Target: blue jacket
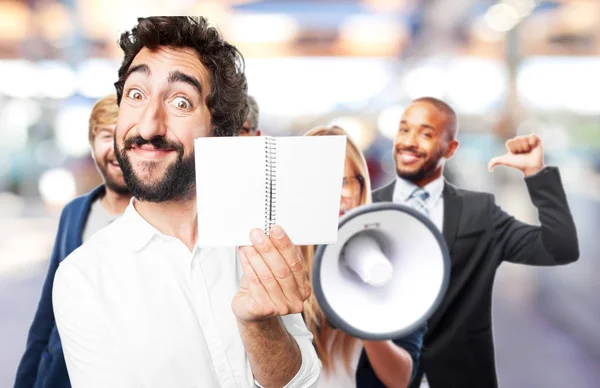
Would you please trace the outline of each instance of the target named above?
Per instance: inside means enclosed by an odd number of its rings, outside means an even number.
[[[29,331],[25,352],[18,367],[15,382],[15,388],[40,388],[44,387],[53,388],[71,388],[65,362],[61,343],[56,325],[52,304],[52,292],[54,277],[59,265],[67,256],[81,245],[83,233],[92,202],[105,193],[105,186],[101,185],[89,193],[75,199],[65,206],[61,214],[58,230],[41,296],[34,319]]]

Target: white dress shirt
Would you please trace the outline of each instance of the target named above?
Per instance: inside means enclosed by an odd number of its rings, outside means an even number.
[[[422,188],[429,193],[429,198],[424,203],[429,215],[429,219],[436,225],[440,232],[443,231],[444,205],[443,196],[444,180],[442,176],[439,177]],[[397,176],[393,194],[393,202],[410,206],[408,200],[411,195],[418,187],[418,186],[411,182]],[[421,388],[429,387],[428,383],[424,374],[420,387]]]
[[[63,261],[56,272],[53,289],[54,312],[72,385],[76,388],[161,387],[194,388],[215,387],[251,387],[258,384],[254,379],[231,306],[242,274],[241,265],[236,257],[236,248],[196,248],[193,253],[178,239],[160,233],[138,214],[131,201],[124,215],[100,231]],[[282,317],[282,322],[298,343],[302,356],[302,364],[299,371],[286,387],[315,387],[322,367],[312,344],[312,337],[299,313]]]
[[[430,220],[442,231],[443,226],[444,206],[443,196],[444,180],[442,176],[434,180],[422,188],[429,193],[429,198],[425,201],[425,205],[428,211]],[[397,177],[395,183],[392,202],[409,206],[408,200],[410,196],[418,186],[411,182],[401,178]]]

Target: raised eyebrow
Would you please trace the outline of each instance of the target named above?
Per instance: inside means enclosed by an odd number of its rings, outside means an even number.
[[[150,71],[149,67],[145,64],[140,64],[130,68],[127,72],[124,78],[124,83],[126,82],[130,75],[134,74],[135,73],[142,73],[146,75],[150,75]]]
[[[180,82],[188,84],[196,89],[200,96],[202,96],[202,88],[200,82],[194,77],[186,74],[176,70],[169,73],[168,82],[173,83]]]

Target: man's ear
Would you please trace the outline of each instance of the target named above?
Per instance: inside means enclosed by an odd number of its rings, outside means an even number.
[[[459,147],[459,143],[458,140],[454,139],[452,140],[450,140],[444,156],[444,158],[448,160],[449,159],[453,156],[455,152],[458,148]]]

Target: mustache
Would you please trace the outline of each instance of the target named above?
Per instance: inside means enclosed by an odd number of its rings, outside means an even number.
[[[396,153],[401,152],[410,152],[414,154],[418,157],[426,157],[427,155],[426,153],[418,150],[417,148],[413,147],[406,147],[398,146],[394,149]]]
[[[156,136],[149,140],[145,139],[139,135],[128,138],[124,142],[123,149],[124,151],[132,149],[134,147],[139,147],[147,144],[151,144],[155,149],[160,150],[176,150],[179,154],[183,154],[183,145],[177,142],[169,140],[163,136]]]

